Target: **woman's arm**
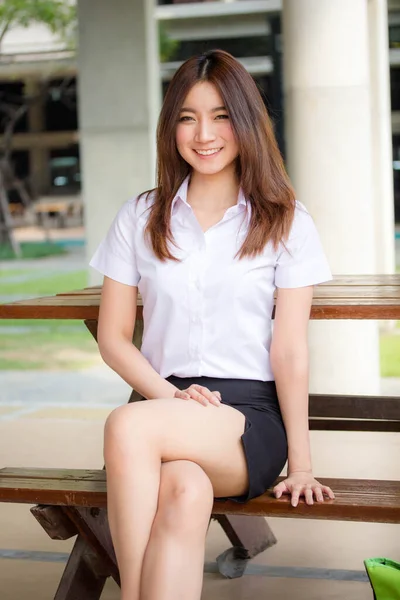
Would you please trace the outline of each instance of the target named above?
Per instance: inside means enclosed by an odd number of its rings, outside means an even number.
[[[311,475],[312,470],[308,415],[309,391],[308,326],[313,294],[313,286],[297,288],[278,288],[274,327],[270,353],[271,365],[275,378],[280,406],[288,440],[288,484],[283,482],[277,486],[278,493],[287,491],[292,493],[292,504],[297,505],[299,496],[304,494],[308,503],[313,503],[313,491],[318,501],[323,499],[322,492],[327,493],[330,497],[334,497],[332,491],[320,485]]]
[[[156,398],[173,398],[177,388],[161,377],[145,358],[139,350],[133,345],[132,340],[136,317],[137,298],[138,288],[120,283],[105,276],[102,290],[98,326],[98,345],[100,353],[104,361],[127,382],[130,386],[147,399]]]
[[[273,335],[270,352],[271,365],[276,383],[281,410],[288,438],[288,471],[311,471],[312,467],[311,463],[308,416],[309,376],[308,339],[308,327],[313,291],[313,286],[309,287],[278,289]]]

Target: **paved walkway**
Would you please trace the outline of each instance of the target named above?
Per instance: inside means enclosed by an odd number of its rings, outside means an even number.
[[[132,389],[120,377],[104,364],[100,363],[94,367],[80,371],[0,371],[1,386],[0,391],[0,419],[16,419],[23,415],[32,414],[45,409],[52,409],[52,414],[55,414],[53,409],[61,409],[60,414],[64,414],[64,409],[76,409],[83,410],[88,409],[93,415],[93,409],[99,408],[102,415],[105,410],[109,411],[114,407],[127,402]],[[382,394],[387,395],[400,395],[400,379],[392,378],[381,379]]]
[[[4,371],[0,372],[1,387],[0,392],[0,419],[13,420],[25,415],[34,415],[39,411],[43,414],[43,409],[51,409],[51,413],[55,415],[54,409],[59,409],[60,416],[67,414],[64,409],[74,409],[77,416],[81,410],[83,415],[87,408],[89,413],[94,414],[92,409],[98,408],[102,414],[121,404],[125,404],[129,398],[132,389],[120,377],[104,364],[81,371]]]

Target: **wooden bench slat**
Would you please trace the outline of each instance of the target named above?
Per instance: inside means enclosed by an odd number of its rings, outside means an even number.
[[[330,287],[338,285],[355,285],[353,286],[362,285],[400,285],[400,274],[352,274],[348,275],[340,274],[334,274],[333,280],[319,285],[318,287]]]
[[[47,468],[30,468],[18,467],[14,468],[6,467],[1,469],[0,470],[0,478],[14,478],[21,479],[25,478],[34,479],[53,479],[59,481],[79,480],[82,481],[93,481],[106,482],[106,473],[104,469],[93,469],[95,470],[85,469]]]
[[[313,431],[342,431],[353,432],[357,431],[370,432],[400,432],[400,421],[357,419],[326,419],[320,418],[318,419],[310,418],[309,423],[309,429]]]
[[[353,419],[351,418],[364,419],[376,419],[400,421],[400,397],[392,396],[378,396],[326,394],[310,394],[309,399],[309,413],[311,417]]]
[[[316,503],[312,506],[308,506],[302,500],[297,508],[291,507],[289,498],[285,497],[278,500],[269,492],[244,504],[227,501],[214,501],[213,514],[233,514],[307,518],[314,519],[354,520],[362,521],[400,523],[400,482],[394,481],[329,479],[321,478],[321,483],[330,486],[334,491],[337,498],[333,501],[327,500],[323,503]],[[81,470],[46,470],[44,477],[39,477],[40,471],[35,469],[30,478],[28,469],[7,469],[5,473],[0,469],[0,501],[11,502],[72,506],[106,507],[106,484],[103,471],[98,472]],[[55,472],[57,476],[50,476]]]

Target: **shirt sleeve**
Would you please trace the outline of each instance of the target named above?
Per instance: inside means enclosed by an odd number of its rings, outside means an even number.
[[[275,286],[282,288],[293,288],[314,285],[331,280],[332,274],[319,237],[314,221],[303,205],[296,203],[295,215],[288,241],[281,245],[278,255],[275,270]]]
[[[130,200],[123,205],[118,212],[105,237],[97,249],[89,264],[100,273],[118,282],[132,286],[137,286],[140,279],[140,275],[137,268],[135,247],[136,223],[134,212],[134,200]]]

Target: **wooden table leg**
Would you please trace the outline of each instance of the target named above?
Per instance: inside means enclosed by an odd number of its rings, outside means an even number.
[[[106,580],[111,575],[119,586],[119,574],[109,528],[105,509],[38,505],[31,508],[31,512],[52,539],[65,540],[78,535],[55,596],[55,600],[99,600]]]
[[[264,517],[259,517],[236,515],[212,515],[212,518],[218,521],[233,546],[217,557],[217,563],[219,572],[224,576],[228,578],[236,578],[242,576],[249,560],[270,547],[276,544],[277,540]]]
[[[59,584],[54,600],[99,600],[108,576],[101,573],[101,567],[99,570],[99,561],[96,555],[82,537],[78,536]]]

